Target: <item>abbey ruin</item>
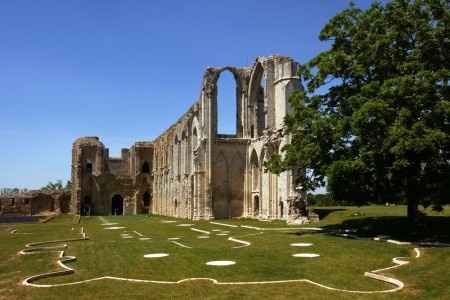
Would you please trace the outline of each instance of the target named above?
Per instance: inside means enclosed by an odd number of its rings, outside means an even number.
[[[72,160],[72,213],[103,215],[149,213],[192,219],[203,219],[245,217],[284,219],[298,216],[294,201],[298,195],[295,189],[296,179],[292,171],[276,175],[265,170],[264,163],[273,153],[279,152],[289,137],[282,137],[283,119],[289,110],[288,97],[300,86],[297,74],[298,64],[291,58],[275,55],[267,57],[258,57],[252,66],[243,68],[228,66],[220,68],[207,68],[202,79],[202,87],[198,100],[169,128],[153,141],[135,143],[130,149],[122,149],[121,158],[109,158],[109,152],[97,137],[84,137],[76,140],[73,145]],[[217,81],[223,71],[231,71],[236,82],[236,135],[218,134]]]

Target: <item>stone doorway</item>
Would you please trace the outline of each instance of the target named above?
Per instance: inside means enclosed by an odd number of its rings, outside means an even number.
[[[150,196],[149,192],[145,192],[143,195],[143,212],[145,213],[149,213],[150,209]]]
[[[123,215],[123,198],[121,195],[117,194],[112,197],[111,208],[111,214],[114,215]]]
[[[284,205],[283,201],[280,200],[279,204],[280,212],[279,216],[280,218],[284,218]]]
[[[91,199],[89,196],[85,196],[82,202],[80,209],[80,215],[84,216],[88,216],[91,215],[91,211],[92,203]]]
[[[260,196],[256,195],[254,197],[254,206],[253,204],[254,212],[254,216],[258,216],[259,214],[259,203],[260,205],[259,201],[260,203],[259,197]]]

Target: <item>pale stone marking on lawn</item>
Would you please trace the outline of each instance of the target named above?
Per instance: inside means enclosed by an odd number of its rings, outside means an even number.
[[[127,227],[120,226],[117,226],[113,227],[106,227],[103,229],[108,230],[116,230],[125,228]]]
[[[421,254],[420,249],[418,248],[414,248],[414,250],[416,254],[416,258],[420,258]]]
[[[73,269],[65,265],[64,262],[68,262],[76,260],[76,256],[64,256],[64,249],[68,247],[68,245],[64,244],[57,246],[41,246],[46,244],[59,243],[75,241],[83,241],[88,239],[88,238],[83,226],[82,228],[81,226],[80,233],[82,237],[77,239],[72,239],[58,240],[30,243],[26,244],[24,249],[19,252],[20,255],[27,255],[44,252],[58,252],[58,258],[57,264],[65,270],[39,274],[31,276],[26,278],[22,281],[22,285],[28,286],[47,287],[52,287],[55,286],[50,284],[44,285],[31,284],[31,282],[44,278],[71,274],[75,272]]]
[[[231,241],[236,242],[241,244],[241,246],[236,246],[232,248],[240,248],[247,247],[251,245],[251,243],[247,241],[238,239],[234,237],[229,237],[228,240]],[[257,233],[251,234],[247,234],[239,236],[239,238],[250,236],[260,235],[264,233],[263,232],[259,232]]]
[[[175,223],[178,221],[172,220],[162,220],[161,223]]]
[[[311,243],[291,243],[290,246],[297,247],[308,247],[314,245]]]
[[[410,242],[398,241],[396,240],[388,239],[387,242],[390,243],[398,245],[408,245],[412,244]]]
[[[208,231],[195,228],[189,228],[193,231],[200,232],[201,233],[208,234],[209,236],[210,232]]]
[[[241,244],[241,246],[236,246],[232,248],[241,248],[250,246],[251,244],[250,242],[238,239],[231,237],[229,237],[228,240],[231,241]]]
[[[238,226],[236,225],[223,223],[215,222],[211,221],[210,223],[216,225],[224,226],[229,227],[237,228]]]
[[[376,241],[384,240],[390,237],[386,235],[380,235],[382,236],[377,236],[372,239]]]
[[[195,225],[193,224],[179,224],[175,226],[185,227],[189,227]]]
[[[149,240],[152,238],[146,237],[141,237],[143,238],[139,238],[139,240],[144,241]]]
[[[192,249],[192,247],[188,246],[176,241],[172,241],[170,242],[181,247],[186,248]]]
[[[150,254],[146,254],[145,253],[144,258],[160,258],[169,256],[169,254],[165,253],[154,253]]]
[[[206,265],[211,266],[227,266],[234,265],[235,263],[235,261],[228,261],[224,260],[220,260],[218,261],[210,261],[206,263]]]
[[[178,240],[182,239],[179,237],[171,237],[173,238],[168,238],[169,241]]]
[[[205,236],[199,236],[196,238],[201,239],[207,239],[211,237],[207,235]]]
[[[293,257],[308,258],[313,258],[320,257],[320,255],[319,254],[311,253],[297,253],[292,255]]]
[[[261,230],[261,228],[253,226],[245,225],[241,225],[239,226],[245,228],[250,229]]]
[[[276,231],[295,230],[306,230],[317,231],[321,231],[324,229],[317,227],[290,227],[282,228],[284,227],[278,228],[272,228],[268,227],[264,228],[265,227],[260,227],[245,225],[240,225],[240,227],[262,231]]]
[[[141,237],[145,236],[144,235],[136,231],[133,231],[134,233]]]

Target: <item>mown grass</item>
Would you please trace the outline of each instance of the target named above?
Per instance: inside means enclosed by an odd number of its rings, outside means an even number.
[[[412,249],[416,246],[400,246],[371,240],[374,235],[386,234],[398,239],[407,240],[417,243],[426,239],[448,242],[450,216],[447,212],[439,215],[429,212],[431,216],[423,219],[418,226],[413,227],[406,221],[404,206],[388,207],[368,206],[359,208],[351,207],[319,208],[323,219],[317,225],[324,228],[324,232],[300,230],[278,231],[268,231],[255,235],[258,231],[240,227],[234,228],[215,225],[204,221],[194,222],[155,216],[140,216],[106,217],[107,221],[127,227],[123,230],[105,230],[99,217],[83,218],[79,224],[73,224],[71,216],[62,216],[45,224],[0,225],[0,299],[100,299],[106,297],[114,299],[298,299],[450,299],[450,248],[421,248],[423,256],[416,260]],[[264,285],[219,286],[207,281],[194,281],[173,285],[122,282],[107,280],[72,286],[49,288],[22,287],[19,283],[27,276],[58,269],[56,253],[46,253],[21,256],[16,254],[29,242],[76,237],[80,226],[84,226],[91,240],[70,243],[65,254],[77,256],[77,261],[68,264],[77,270],[73,275],[45,279],[36,283],[66,283],[108,275],[127,278],[172,281],[193,277],[213,278],[222,282],[259,281],[298,279],[305,278],[336,288],[356,290],[385,290],[392,286],[364,277],[363,272],[392,265],[392,258],[400,256],[410,257],[411,264],[388,272],[388,274],[405,282],[407,288],[394,294],[380,294],[362,295],[331,291],[305,283],[288,283]],[[280,221],[264,222],[256,220],[244,219],[220,221],[227,224],[266,227],[291,227]],[[197,229],[211,231],[210,239],[197,239],[202,234],[176,224],[193,223]],[[236,265],[225,267],[211,267],[204,264],[212,260],[236,260]],[[356,234],[363,239],[350,239],[334,235],[346,229],[357,229]],[[238,244],[227,240],[230,235],[253,243],[250,247],[235,249]],[[319,253],[321,257],[312,259],[293,258],[291,254],[300,252]],[[158,259],[144,259],[143,254],[158,252],[170,253],[169,257]],[[168,241],[168,237],[180,237],[180,242],[193,248],[182,248]],[[295,242],[311,242],[314,246],[306,248],[294,248],[289,245]],[[217,236],[213,230],[229,231],[229,236]],[[135,231],[153,239],[146,241],[140,241]],[[10,234],[12,228],[31,235]],[[120,234],[126,231],[133,239],[123,239]],[[175,220],[178,222],[165,224],[161,220]]]

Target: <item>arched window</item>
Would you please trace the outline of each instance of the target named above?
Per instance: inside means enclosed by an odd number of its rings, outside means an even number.
[[[252,192],[256,192],[259,191],[260,170],[259,165],[258,158],[255,150],[253,150],[250,160],[251,171],[252,181],[251,179],[252,185]]]
[[[257,106],[256,110],[257,118],[257,123],[258,131],[259,135],[262,135],[262,131],[267,128],[267,107],[265,91],[266,85],[266,74],[267,73],[263,72],[258,89],[257,96]]]
[[[174,148],[175,146],[174,153],[174,160],[173,158],[175,170],[175,175],[180,175],[181,171],[181,143],[177,136],[175,137],[175,141]]]
[[[255,68],[252,74],[251,78],[249,94],[249,101],[254,113],[252,120],[249,134],[252,138],[260,136],[263,134],[263,130],[268,127],[268,109],[267,78],[267,74],[264,69],[261,63],[258,63]]]
[[[188,154],[189,154],[188,140],[187,136],[186,131],[183,131],[182,135],[182,139],[181,158],[181,164],[182,174],[187,174],[188,172],[188,166],[189,158]]]
[[[198,137],[197,128],[194,128],[192,138],[192,148],[195,150],[198,146]]]
[[[86,164],[86,174],[92,174],[93,168],[92,163],[89,161],[87,161]]]
[[[147,161],[145,161],[142,166],[142,173],[146,173],[146,174],[150,173],[150,169],[149,164]]]
[[[235,135],[237,132],[236,128],[237,112],[237,100],[236,98],[237,94],[236,83],[235,79],[233,75],[230,71],[226,70],[221,73],[219,78],[217,82],[217,134],[226,134]]]

